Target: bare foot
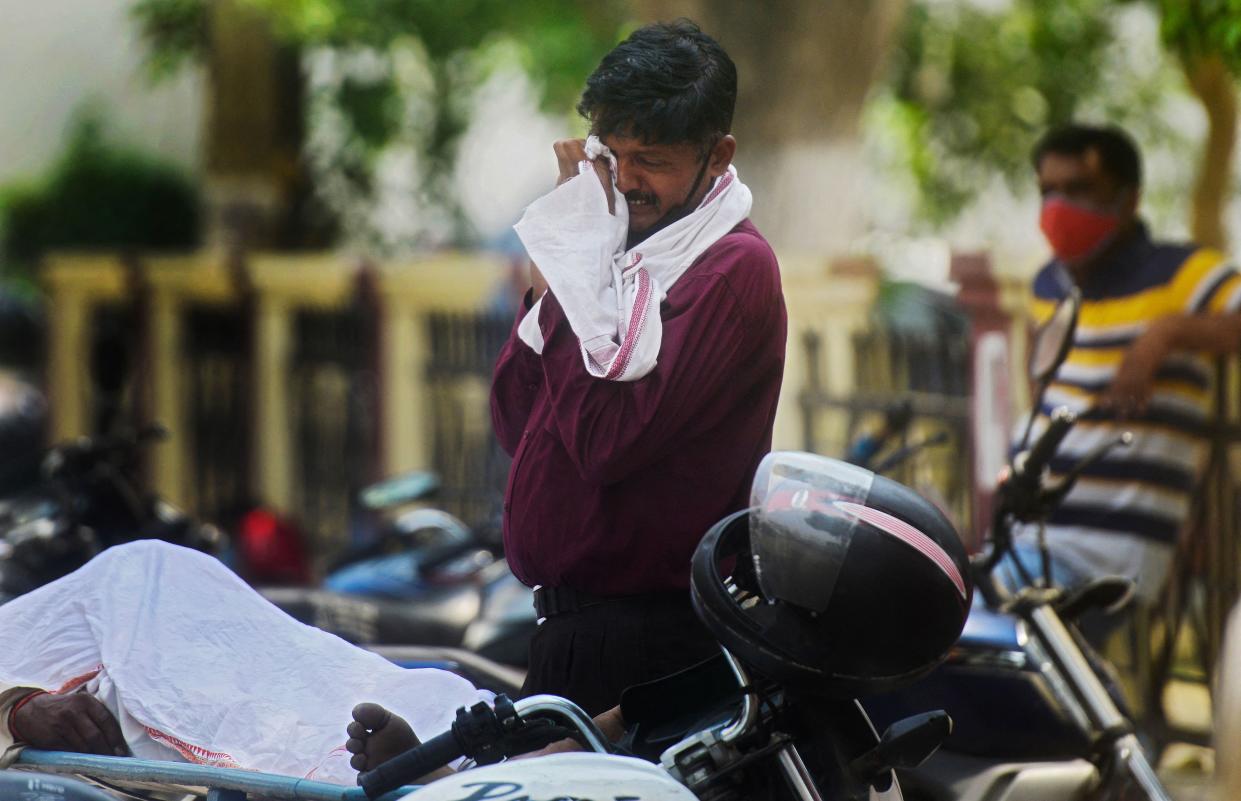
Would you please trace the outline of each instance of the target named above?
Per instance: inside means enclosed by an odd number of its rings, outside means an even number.
[[[347,726],[349,738],[345,746],[352,755],[350,765],[359,772],[373,769],[384,762],[420,744],[419,740],[406,720],[373,702],[356,705],[352,711],[353,722]]]

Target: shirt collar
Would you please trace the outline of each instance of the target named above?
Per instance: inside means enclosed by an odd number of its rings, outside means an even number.
[[[1131,271],[1148,257],[1152,244],[1148,227],[1139,217],[1123,239],[1115,244],[1109,255],[1094,268],[1080,288],[1084,296],[1091,297],[1106,291],[1108,287],[1115,285],[1116,279]],[[1057,259],[1057,280],[1066,291],[1073,286],[1073,279],[1066,265]]]

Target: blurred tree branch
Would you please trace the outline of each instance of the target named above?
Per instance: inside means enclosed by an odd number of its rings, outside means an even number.
[[[546,107],[567,110],[580,92],[583,79],[623,32],[628,6],[621,0],[582,3],[570,0],[229,0],[228,4],[259,19],[286,51],[305,53],[325,49],[346,53],[372,53],[384,67],[362,76],[348,74],[335,85],[333,101],[347,127],[347,151],[339,155],[340,183],[364,194],[373,191],[375,158],[396,137],[416,131],[422,159],[422,194],[441,206],[457,223],[458,239],[467,233],[451,182],[458,141],[468,125],[468,100],[494,63],[482,54],[502,43],[535,82]],[[130,12],[148,48],[147,63],[153,77],[166,77],[188,63],[210,64],[212,76],[226,74],[231,67],[220,59],[258,63],[213,33],[221,0],[136,0]],[[392,65],[395,52],[416,53],[424,60],[429,83],[412,126],[400,97]],[[296,114],[309,114],[314,106],[299,97],[279,100]],[[234,126],[234,132],[220,132],[223,139],[246,138],[247,125]],[[207,119],[214,119],[229,110],[211,109]],[[250,80],[259,83],[269,79],[254,74]]]
[[[1174,138],[1180,132],[1155,117],[1151,103],[1158,99],[1158,85],[1132,87],[1141,100],[1115,98],[1117,75],[1108,71],[1107,48],[1120,45],[1113,22],[1114,13],[1137,0],[1013,0],[1006,8],[988,10],[967,2],[948,3],[919,0],[911,7],[900,50],[890,66],[884,120],[898,128],[902,158],[918,186],[921,216],[935,225],[949,222],[987,186],[997,172],[1015,188],[1029,184],[1028,150],[1042,130],[1086,113],[1133,129],[1140,139]],[[1232,188],[1233,149],[1237,122],[1236,76],[1241,74],[1241,3],[1237,0],[1144,0],[1160,14],[1161,36],[1168,50],[1178,57],[1188,86],[1205,110],[1208,124],[1192,198],[1191,230],[1198,241],[1220,247],[1225,245],[1224,211]]]
[[[1202,104],[1207,117],[1208,127],[1193,193],[1191,229],[1198,242],[1221,248],[1227,245],[1224,214],[1232,185],[1234,154],[1237,125],[1237,76],[1241,74],[1241,3],[1236,0],[1156,0],[1161,13],[1161,31],[1165,42],[1179,56],[1189,88]]]

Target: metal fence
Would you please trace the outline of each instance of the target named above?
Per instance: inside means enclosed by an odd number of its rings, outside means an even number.
[[[838,391],[827,382],[829,349],[821,333],[807,331],[800,342],[807,369],[807,381],[800,395],[804,450],[840,457],[855,438],[879,426],[884,414],[899,403],[909,404],[913,419],[892,447],[904,447],[932,437],[947,435],[944,443],[917,451],[889,473],[891,478],[914,487],[940,505],[963,533],[971,530],[972,523],[969,358],[968,336],[955,321],[929,331],[908,332],[877,325],[852,334],[848,348],[853,374],[848,391]]]
[[[243,306],[192,306],[185,313],[181,368],[184,372],[187,446],[191,455],[185,495],[199,516],[228,525],[253,499],[250,494],[252,442],[250,405],[253,371],[251,355],[250,317]]]
[[[340,311],[301,310],[294,319],[294,353],[290,367],[290,425],[294,440],[294,509],[313,554],[324,560],[348,545],[358,509],[359,490],[381,477],[378,472],[380,460],[377,424],[379,389],[377,326],[378,311],[369,294],[360,291],[352,306]]]
[[[436,503],[489,535],[497,537],[502,498],[510,461],[497,442],[492,429],[488,400],[491,375],[496,358],[511,329],[512,317],[508,312],[493,313],[438,313],[429,316],[431,356],[427,369],[427,390],[430,394],[433,467],[441,476],[442,490]]]

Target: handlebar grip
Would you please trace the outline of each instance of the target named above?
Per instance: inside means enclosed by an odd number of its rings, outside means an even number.
[[[381,764],[375,769],[359,774],[358,781],[368,799],[374,799],[464,756],[464,750],[454,730],[449,730]]]
[[[1065,407],[1058,407],[1052,414],[1048,425],[1026,454],[1021,470],[1022,475],[1031,479],[1037,479],[1053,458],[1061,443],[1076,421],[1076,416]]]

